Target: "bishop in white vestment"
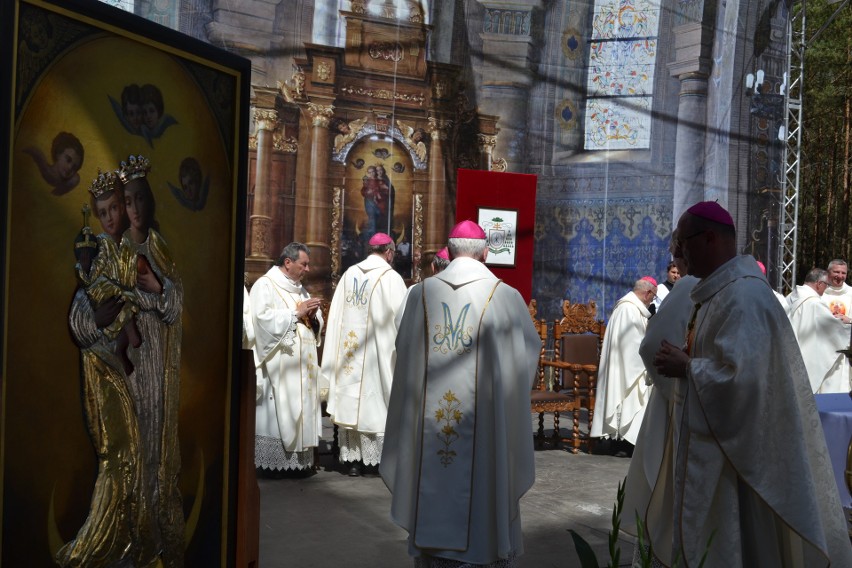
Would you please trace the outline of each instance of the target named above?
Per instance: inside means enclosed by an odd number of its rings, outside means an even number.
[[[609,320],[602,347],[595,410],[590,435],[594,437],[608,437],[627,440],[630,444],[635,444],[648,399],[650,387],[647,380],[647,372],[639,355],[639,347],[643,339],[650,315],[648,307],[656,294],[657,286],[649,280],[641,279],[636,282],[633,290],[618,301]]]
[[[450,233],[449,249],[453,259],[446,270],[411,287],[396,343],[397,357],[380,472],[392,495],[391,518],[409,533],[409,551],[418,566],[459,566],[464,565],[509,566],[523,552],[519,500],[535,481],[530,397],[541,344],[524,301],[516,290],[498,280],[480,261],[486,253],[484,233],[474,222],[466,221]]]
[[[313,466],[313,448],[318,445],[321,428],[321,418],[318,382],[319,368],[317,350],[322,324],[319,299],[312,298],[301,283],[302,276],[309,270],[309,259],[307,246],[292,242],[284,250],[276,265],[256,281],[250,293],[251,309],[254,323],[256,356],[262,392],[256,411],[256,431],[255,462],[257,467],[273,470],[307,470]]]
[[[679,556],[679,566],[715,568],[754,568],[852,566],[852,550],[818,414],[805,369],[790,323],[751,255],[738,256],[734,224],[729,214],[715,202],[703,202],[688,209],[678,222],[678,239],[691,274],[702,279],[689,294],[695,306],[687,327],[687,346],[664,342],[653,361],[660,374],[675,379],[673,427],[667,435],[662,458],[673,466],[661,468],[645,519],[657,560],[668,567]]]
[[[789,318],[800,347],[813,393],[848,393],[852,388],[850,384],[850,367],[845,355],[837,351],[848,347],[850,339],[850,326],[833,315],[828,306],[819,299],[828,285],[826,270],[815,268],[806,276],[804,284],[796,287],[796,300],[789,309]]]
[[[396,329],[394,318],[407,290],[402,278],[390,265],[395,253],[394,241],[385,233],[376,233],[370,240],[371,254],[363,261],[347,269],[338,283],[331,303],[322,360],[322,373],[329,385],[328,412],[333,422],[340,426],[340,461],[354,464],[349,471],[350,475],[359,475],[361,462],[368,466],[379,465],[394,368]]]

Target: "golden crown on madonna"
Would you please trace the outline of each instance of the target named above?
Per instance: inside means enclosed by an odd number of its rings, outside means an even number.
[[[144,177],[151,171],[150,161],[142,155],[130,155],[127,161],[122,161],[119,168],[116,172],[122,183],[125,184],[133,180]]]

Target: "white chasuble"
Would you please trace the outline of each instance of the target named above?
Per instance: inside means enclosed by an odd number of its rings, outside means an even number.
[[[349,268],[338,283],[331,305],[322,365],[322,376],[329,386],[328,411],[334,423],[364,433],[383,433],[387,414],[387,405],[390,395],[395,357],[394,343],[396,336],[395,315],[406,290],[403,280],[384,259],[376,255],[370,255],[367,259]]]
[[[829,308],[821,301],[817,292],[807,285],[796,287],[796,300],[789,310],[789,318],[799,344],[813,393],[838,393],[850,391],[850,371],[846,356],[838,351],[847,348],[850,338],[850,326],[833,316]]]
[[[639,353],[639,348],[644,337],[650,315],[648,309],[634,292],[629,292],[617,302],[609,321],[602,346],[597,389],[597,400],[590,435],[594,437],[611,437],[635,444],[652,387],[648,385],[648,375]]]
[[[280,437],[285,451],[302,451],[318,445],[321,423],[318,382],[319,364],[317,357],[317,337],[312,329],[294,317],[294,313],[298,304],[310,297],[305,289],[286,278],[279,268],[274,266],[254,284],[250,295],[256,342],[255,347],[258,369],[265,382],[264,387],[265,396],[259,403],[256,422],[257,436]],[[322,325],[321,314],[317,312],[320,329]]]
[[[839,315],[843,315],[852,317],[852,288],[844,282],[841,286],[836,288],[832,286],[828,286],[821,298],[822,302],[828,306],[832,314]]]
[[[651,516],[665,511],[648,509],[648,528],[673,522],[673,532],[667,540],[653,540],[654,551],[672,546],[672,558],[680,554],[682,565],[712,568],[852,566],[852,550],[818,414],[798,346],[787,317],[752,257],[744,254],[728,261],[695,286],[689,295],[697,307],[686,379],[678,382],[674,426],[678,429],[676,445],[672,444],[673,469],[660,474],[651,502],[673,500],[672,519]],[[674,484],[663,482],[673,472]]]
[[[499,281],[483,280],[468,284],[468,294],[448,294],[446,290],[431,290],[435,287],[450,288],[449,284],[436,279],[427,279],[424,283],[424,304],[427,334],[427,376],[425,388],[423,438],[420,459],[420,484],[418,494],[417,527],[428,526],[428,531],[415,530],[415,546],[422,548],[441,548],[451,550],[466,550],[468,546],[468,521],[470,517],[471,487],[475,480],[472,475],[477,420],[478,338],[483,314]]]
[[[423,554],[482,566],[523,554],[519,499],[534,483],[534,462],[530,395],[541,345],[524,300],[515,289],[499,281],[483,264],[467,256],[454,259],[445,271],[413,286],[406,300],[396,342],[397,356],[380,468],[382,477],[392,494],[391,518],[409,533],[409,552],[413,557]]]

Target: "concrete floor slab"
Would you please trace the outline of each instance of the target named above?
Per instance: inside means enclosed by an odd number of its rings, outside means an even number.
[[[260,568],[297,567],[302,568],[343,566],[357,568],[409,567],[413,564],[407,553],[407,533],[392,522],[389,515],[390,494],[379,476],[349,477],[334,466],[328,447],[332,429],[327,425],[320,461],[321,469],[310,477],[302,479],[283,479],[261,478]],[[608,536],[618,483],[626,476],[629,459],[603,455],[573,454],[560,449],[536,450],[536,483],[521,502],[525,552],[517,564],[522,568],[579,568],[580,564],[568,529],[573,529],[590,543],[603,566],[609,561]],[[621,536],[621,566],[629,566],[633,541]]]

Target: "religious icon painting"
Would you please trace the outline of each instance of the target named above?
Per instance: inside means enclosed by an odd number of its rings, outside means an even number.
[[[478,212],[478,223],[486,233],[488,253],[485,264],[491,266],[515,266],[516,236],[518,212],[514,210],[502,209],[480,208]]]
[[[416,207],[417,196],[413,190],[420,172],[425,171],[425,165],[418,170],[401,131],[396,128],[389,128],[386,135],[376,141],[377,121],[372,119],[359,127],[362,135],[344,147],[345,153],[340,156],[343,169],[344,183],[335,189],[336,194],[331,211],[332,239],[332,280],[336,281],[347,268],[363,260],[369,253],[369,239],[378,232],[386,233],[395,241],[396,255],[392,263],[393,267],[406,280],[414,279],[419,249],[414,245],[415,237],[423,232],[423,212]]]
[[[0,171],[4,172],[0,222],[3,227],[1,360],[2,364],[0,565],[36,567],[75,566],[234,566],[238,418],[242,289],[244,224],[247,126],[250,62],[106,4],[80,0],[6,0],[0,3],[0,43],[3,55],[0,125]]]

